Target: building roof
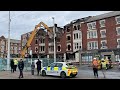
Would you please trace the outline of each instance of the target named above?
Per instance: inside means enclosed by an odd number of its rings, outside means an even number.
[[[90,22],[102,19],[111,17],[120,15],[120,11],[113,11],[108,13],[107,13],[95,16],[92,17],[87,20],[86,22]]]
[[[11,39],[10,38],[10,42],[15,43],[21,43],[21,40]],[[6,41],[8,41],[8,38],[6,38]]]

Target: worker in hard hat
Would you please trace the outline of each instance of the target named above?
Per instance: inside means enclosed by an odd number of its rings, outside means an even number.
[[[97,58],[93,58],[92,63],[93,70],[94,74],[94,77],[98,77],[98,63]]]

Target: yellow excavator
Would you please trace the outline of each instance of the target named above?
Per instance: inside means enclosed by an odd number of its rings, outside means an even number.
[[[25,57],[25,53],[28,48],[29,46],[30,48],[30,45],[34,37],[39,30],[38,28],[42,27],[40,26],[43,25],[46,30],[52,34],[53,34],[53,30],[50,29],[45,23],[41,22],[37,25],[36,26],[34,30],[33,30],[26,44],[22,50],[21,51],[21,57],[19,58],[24,58]]]

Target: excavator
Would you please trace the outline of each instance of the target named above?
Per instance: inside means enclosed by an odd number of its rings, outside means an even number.
[[[26,44],[22,50],[21,49],[21,54],[20,58],[24,58],[25,57],[25,53],[28,48],[29,46],[30,48],[30,45],[34,37],[39,30],[38,28],[42,27],[40,26],[43,25],[46,30],[52,34],[53,34],[53,30],[50,29],[45,23],[41,22],[37,25],[36,26],[34,30],[33,30]]]

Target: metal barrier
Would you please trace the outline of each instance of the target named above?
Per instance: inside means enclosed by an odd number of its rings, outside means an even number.
[[[23,59],[24,63],[24,70],[27,71],[31,70],[31,60],[33,63],[35,59],[36,61],[38,58],[32,58],[33,59],[29,58],[25,58]],[[7,59],[5,59],[1,58],[0,61],[0,71],[7,70]],[[43,61],[42,65],[43,63],[43,67],[46,66],[47,66],[55,61],[53,60],[55,59],[49,58],[39,58],[39,59]],[[60,59],[56,59],[56,62],[62,61]],[[9,66],[9,71],[11,69]],[[18,69],[18,68],[17,67],[17,69]]]

